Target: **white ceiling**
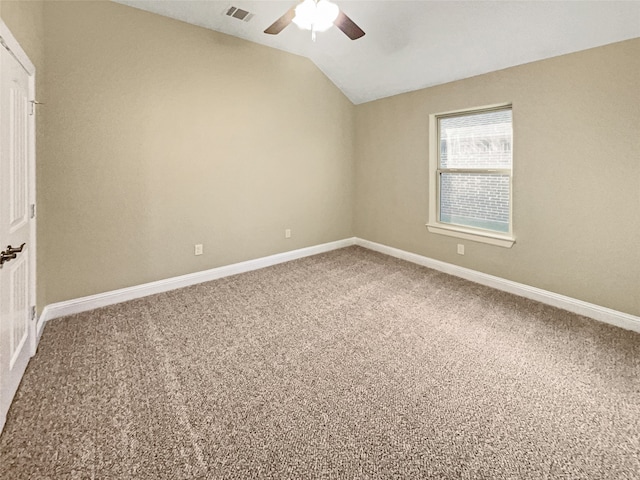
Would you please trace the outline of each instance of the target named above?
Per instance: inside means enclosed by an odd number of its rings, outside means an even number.
[[[187,22],[309,58],[356,104],[538,60],[633,38],[640,37],[640,0],[624,1],[506,1],[334,0],[344,12],[367,33],[363,38],[352,41],[335,27],[324,33],[319,33],[315,43],[311,41],[310,32],[299,30],[293,23],[277,36],[263,34],[264,30],[291,7],[297,1],[237,0],[113,0],[120,3]],[[232,5],[254,13],[249,23],[227,16],[223,13]]]

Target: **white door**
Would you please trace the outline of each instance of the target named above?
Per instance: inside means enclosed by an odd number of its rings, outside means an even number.
[[[30,75],[5,45],[0,45],[0,253],[0,353],[0,433],[5,422],[8,410],[32,352],[32,338],[35,331],[31,316],[33,301],[32,262],[33,236],[30,201],[33,197],[31,178],[33,174],[31,160],[32,137],[34,124],[30,117],[32,106],[30,95],[32,91]]]

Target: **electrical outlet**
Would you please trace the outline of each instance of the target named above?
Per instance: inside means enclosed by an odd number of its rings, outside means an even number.
[[[194,255],[202,255],[203,253],[203,244],[195,244],[194,249]]]
[[[291,229],[285,229],[285,238],[291,238]]]
[[[465,253],[465,249],[464,244],[457,244],[457,253],[460,255],[464,255]]]

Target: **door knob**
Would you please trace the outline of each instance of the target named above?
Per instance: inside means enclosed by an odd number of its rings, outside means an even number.
[[[25,245],[25,243],[24,243],[19,247],[13,247],[10,245],[7,246],[7,248],[3,253],[10,254],[23,252],[22,251]]]
[[[8,254],[4,252],[0,252],[0,269],[4,263],[9,261],[12,259],[16,258],[17,254],[16,253]]]
[[[24,249],[25,243],[24,243],[19,247],[12,247],[10,244],[5,251],[0,252],[0,269],[4,263],[16,258],[19,253]]]

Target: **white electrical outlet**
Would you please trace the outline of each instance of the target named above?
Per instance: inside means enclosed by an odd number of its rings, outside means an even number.
[[[291,238],[291,229],[285,229],[285,238]]]
[[[203,253],[203,244],[195,244],[194,249],[194,254],[197,255],[202,255]]]
[[[457,253],[461,255],[464,255],[465,253],[465,249],[464,244],[457,244]]]

